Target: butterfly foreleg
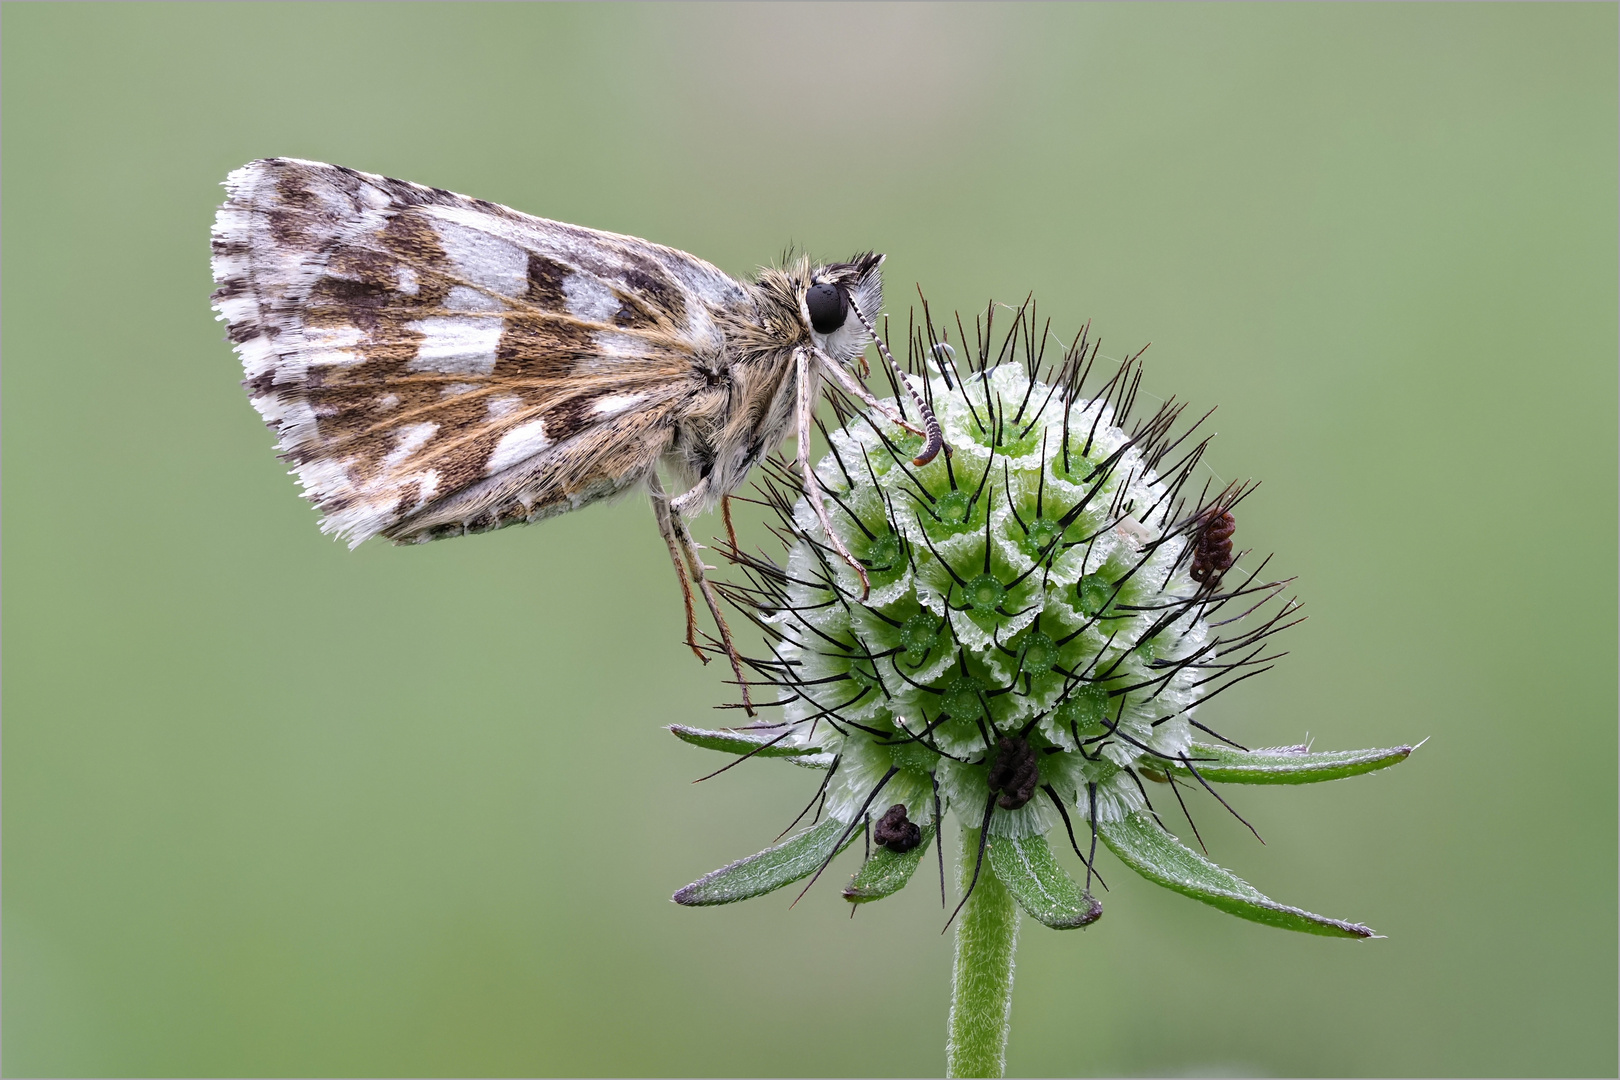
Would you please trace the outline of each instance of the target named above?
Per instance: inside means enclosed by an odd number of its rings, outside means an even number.
[[[810,369],[808,350],[801,347],[795,351],[798,399],[796,405],[797,466],[803,480],[807,499],[831,545],[840,556],[858,575],[862,584],[861,600],[869,596],[870,584],[865,568],[856,560],[832,526],[826,508],[824,496],[810,459],[810,430],[819,388],[819,380]]]
[[[912,433],[926,437],[928,432],[910,422],[894,407],[877,399],[851,372],[817,349],[815,353],[818,366],[834,378],[844,390],[881,414],[892,423]]]

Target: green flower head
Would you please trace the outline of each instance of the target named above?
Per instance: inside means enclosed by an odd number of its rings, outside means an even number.
[[[1282,927],[1332,936],[1369,937],[1371,929],[1276,903],[1175,839],[1160,823],[1168,803],[1184,806],[1182,788],[1231,783],[1301,783],[1369,772],[1405,759],[1411,748],[1315,754],[1303,747],[1250,751],[1199,722],[1201,703],[1273,663],[1272,636],[1297,620],[1297,604],[1234,544],[1235,509],[1254,487],[1201,481],[1206,445],[1174,399],[1147,413],[1135,408],[1142,371],[1134,356],[1088,394],[1098,349],[1082,334],[1046,369],[1031,312],[1021,308],[996,347],[990,310],[973,353],[963,361],[928,328],[911,337],[909,387],[895,386],[894,408],[937,415],[945,451],[918,465],[921,438],[873,413],[839,408],[842,420],[816,470],[840,544],[830,543],[801,485],[786,466],[775,467],[761,488],[787,546],[783,559],[730,552],[749,580],[726,592],[765,632],[770,653],[750,663],[778,691],[781,718],[726,732],[673,728],[687,742],[752,757],[780,757],[824,772],[808,828],[779,845],[708,875],[676,894],[678,903],[696,905],[734,902],[820,873],[840,851],[863,836],[869,858],[842,892],[854,904],[882,899],[906,885],[950,812],[974,840],[964,871],[965,893],[990,873],[1032,917],[1055,929],[1085,927],[1103,913],[1092,891],[1099,843],[1147,878],[1243,917]],[[1072,849],[1084,871],[1080,882],[1062,867],[1053,847]],[[864,576],[838,555],[840,546],[855,556]]]

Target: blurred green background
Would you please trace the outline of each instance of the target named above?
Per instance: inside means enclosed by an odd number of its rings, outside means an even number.
[[[1194,804],[1214,856],[1281,900],[1373,924],[1389,939],[1356,946],[1244,924],[1117,870],[1104,921],[1084,935],[1024,929],[1009,1064],[1012,1074],[1615,1074],[1616,1054],[1617,15],[1611,5],[749,7],[7,5],[4,11],[4,1068],[8,1074],[926,1074],[941,1071],[951,945],[928,881],[850,920],[830,881],[790,912],[784,895],[725,909],[677,910],[670,891],[768,842],[811,793],[814,775],[767,762],[691,787],[716,761],[659,730],[666,723],[716,724],[728,690],[682,648],[679,594],[643,498],[530,527],[416,549],[345,549],[320,535],[239,387],[239,368],[209,310],[208,228],[228,169],[273,154],[336,161],[678,246],[744,275],[792,241],[824,256],[887,250],[890,311],[904,319],[919,280],[941,308],[1036,294],[1065,336],[1089,318],[1114,357],[1152,341],[1146,393],[1217,405],[1214,470],[1265,481],[1241,517],[1239,541],[1278,554],[1313,618],[1287,636],[1288,661],[1209,706],[1217,725],[1248,744],[1429,745],[1391,773],[1315,788],[1236,792],[1269,843],[1262,849],[1205,797]]]

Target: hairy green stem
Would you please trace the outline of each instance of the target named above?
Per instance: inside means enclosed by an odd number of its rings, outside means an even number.
[[[992,871],[987,857],[971,894],[956,923],[952,1002],[949,1020],[946,1077],[1000,1077],[1004,1075],[1019,917],[1015,901]],[[963,829],[959,868],[961,889],[969,889],[978,855],[979,829]]]

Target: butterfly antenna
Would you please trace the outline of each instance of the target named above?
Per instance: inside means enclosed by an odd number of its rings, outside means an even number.
[[[933,411],[913,387],[888,348],[886,343],[858,306],[852,304],[851,309],[872,338],[890,368],[898,377],[899,381],[913,401],[923,422],[926,434],[924,446],[911,464],[920,467],[927,464],[935,458],[943,447],[942,431],[938,420]]]

